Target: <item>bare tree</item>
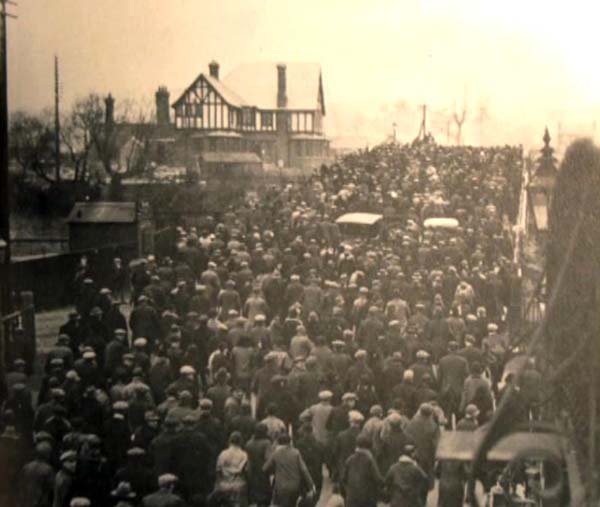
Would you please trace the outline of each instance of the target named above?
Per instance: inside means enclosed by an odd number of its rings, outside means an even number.
[[[61,134],[61,143],[69,155],[69,160],[74,172],[73,181],[86,181],[88,177],[88,173],[90,157],[93,145],[88,123],[88,117],[87,104],[83,101],[77,101],[74,105],[70,113],[62,123]]]
[[[146,164],[151,131],[151,127],[145,109],[141,106],[137,107],[133,101],[123,101],[114,115],[113,121],[107,121],[104,101],[96,94],[91,94],[76,103],[71,114],[71,123],[72,129],[70,134],[74,136],[70,144],[75,144],[81,149],[76,156],[80,163],[79,168],[79,176],[84,176],[88,166],[88,157],[92,152],[100,164],[105,174],[112,180],[117,176],[137,171]]]
[[[467,113],[466,101],[463,101],[462,109],[459,113],[456,109],[456,102],[454,105],[453,119],[456,126],[456,134],[455,141],[456,139],[456,144],[460,146],[462,142],[462,128],[464,123],[466,119]]]
[[[9,130],[9,136],[11,155],[22,169],[25,176],[29,171],[50,183],[55,183],[54,179],[50,177],[47,170],[53,164],[53,132],[49,116],[45,114],[36,116],[23,112],[17,112],[12,115]]]

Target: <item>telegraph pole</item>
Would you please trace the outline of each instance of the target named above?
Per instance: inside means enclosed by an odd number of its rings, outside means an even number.
[[[427,134],[426,123],[427,107],[426,103],[421,105],[422,111],[422,118],[420,127],[417,139],[421,140],[426,138]]]
[[[61,162],[60,143],[60,125],[59,102],[59,74],[58,57],[55,56],[55,93],[55,132],[54,136],[55,152],[55,178],[56,182],[60,181]]]
[[[0,130],[0,240],[4,243],[0,251],[0,400],[4,400],[7,393],[5,374],[5,365],[4,361],[6,353],[5,338],[5,324],[2,317],[10,313],[12,306],[12,297],[10,285],[10,210],[8,137],[7,73],[7,48],[6,17],[17,17],[7,13],[7,4],[16,5],[10,0],[0,0]]]
[[[9,174],[8,133],[7,75],[7,30],[6,17],[16,17],[7,12],[7,4],[15,5],[11,0],[0,0],[0,130],[0,240],[5,242],[4,254],[0,256],[0,316],[11,312],[10,267],[10,207]]]

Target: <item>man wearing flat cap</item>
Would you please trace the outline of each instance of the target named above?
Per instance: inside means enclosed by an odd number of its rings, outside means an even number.
[[[385,487],[391,500],[390,507],[425,507],[428,489],[428,478],[425,472],[413,458],[414,446],[407,444],[404,448],[400,457],[396,463],[392,465],[385,478]]]
[[[349,427],[338,434],[335,438],[332,451],[334,467],[334,472],[333,474],[334,480],[339,480],[343,477],[346,460],[351,456],[355,449],[357,437],[359,436],[364,419],[364,417],[358,410],[349,410],[348,417]]]
[[[53,450],[52,446],[49,442],[43,441],[36,443],[35,447],[34,458],[22,468],[19,474],[17,486],[18,490],[18,505],[25,507],[44,506],[50,506],[53,500],[55,472],[51,464]]]
[[[112,377],[117,366],[121,364],[123,355],[128,351],[127,332],[125,329],[115,329],[113,339],[106,345],[104,357],[104,372],[107,378]]]
[[[434,475],[435,453],[440,436],[440,429],[434,418],[432,406],[428,403],[423,403],[415,415],[406,427],[406,435],[415,443],[415,455],[417,461],[429,478],[429,486],[433,488]]]
[[[60,459],[61,468],[56,475],[54,482],[54,490],[53,507],[69,507],[75,493],[74,486],[75,475],[77,467],[77,453],[73,451],[67,451],[61,454]]]
[[[345,462],[340,480],[341,485],[346,507],[377,507],[378,494],[383,482],[382,476],[372,453],[372,442],[369,437],[361,433],[356,440],[356,447]]]
[[[142,295],[138,299],[137,303],[131,313],[129,320],[129,326],[131,330],[133,339],[140,337],[146,337],[152,347],[160,341],[161,324],[159,315],[156,309],[150,303],[147,297]]]
[[[146,496],[142,500],[142,507],[185,507],[186,504],[182,498],[174,492],[179,478],[175,475],[170,473],[160,474],[158,481],[158,491]]]
[[[458,343],[451,340],[448,344],[448,353],[441,358],[438,367],[438,373],[440,389],[440,403],[446,415],[449,419],[454,415],[458,421],[460,400],[465,380],[469,373],[469,366],[467,360],[462,356],[458,354]]]
[[[59,334],[55,345],[48,353],[46,360],[45,372],[48,373],[50,369],[50,365],[53,359],[58,358],[62,359],[66,369],[70,369],[73,365],[74,361],[74,357],[73,352],[70,346],[70,339],[68,335],[64,334]]]
[[[204,499],[211,490],[210,486],[213,473],[211,466],[213,450],[204,434],[197,428],[197,416],[189,414],[183,418],[181,431],[177,434],[173,443],[173,455],[175,459],[172,470],[179,478],[180,490],[185,499]]]
[[[133,447],[127,450],[127,456],[125,464],[116,471],[115,478],[115,483],[125,482],[129,483],[131,487],[136,493],[138,497],[143,497],[155,491],[156,479],[147,458],[146,452],[143,448],[137,447]]]
[[[197,406],[200,390],[198,379],[195,369],[190,365],[184,365],[180,367],[178,379],[169,386],[175,389],[176,392],[187,391],[192,395],[192,408],[198,407]]]
[[[335,439],[339,433],[349,427],[349,412],[355,408],[357,399],[356,395],[352,392],[346,392],[342,397],[342,403],[338,406],[333,408],[327,422],[327,429],[332,433],[332,439]]]

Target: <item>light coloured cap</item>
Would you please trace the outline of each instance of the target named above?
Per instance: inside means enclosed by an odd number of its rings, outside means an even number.
[[[127,336],[127,332],[126,330],[121,328],[117,328],[116,330],[115,328],[114,335],[117,336]]]
[[[205,410],[212,409],[213,405],[213,401],[207,398],[204,398],[200,400],[199,405],[200,408]]]
[[[85,497],[75,497],[71,499],[69,506],[72,507],[90,507],[91,503],[89,499]]]
[[[146,346],[148,342],[146,338],[140,337],[136,339],[135,339],[133,343],[134,347],[137,347],[142,348]]]
[[[383,409],[381,405],[373,405],[370,409],[369,413],[370,413],[371,416],[382,416],[383,414]]]
[[[109,288],[103,287],[105,288],[101,288],[99,292],[100,295],[109,295],[111,294],[111,290]]]
[[[352,410],[348,413],[349,421],[355,423],[359,423],[364,421],[364,417],[361,412],[354,410]]]
[[[342,401],[352,400],[356,400],[357,398],[356,394],[351,392],[346,392],[342,397]]]
[[[266,316],[263,314],[257,314],[254,319],[256,323],[257,322],[265,322],[266,320]]]
[[[334,340],[332,343],[333,346],[336,347],[344,347],[346,345],[344,341],[340,340]]]
[[[359,293],[364,294],[368,294],[369,290],[367,287],[360,287],[359,292]]]
[[[389,327],[396,327],[400,326],[400,322],[397,320],[393,320],[389,322]]]
[[[300,280],[300,276],[296,274],[292,274],[294,275],[291,275],[290,280],[293,281],[298,281]]]
[[[420,359],[424,359],[430,357],[430,355],[427,351],[423,350],[419,350],[416,354],[416,357]]]
[[[403,375],[403,379],[406,380],[413,380],[414,378],[414,372],[412,369],[408,369],[404,371]]]
[[[143,448],[139,447],[134,447],[127,450],[127,456],[135,457],[136,456],[143,456],[147,453],[146,452]]]
[[[331,391],[327,390],[322,390],[324,391],[320,391],[318,396],[321,401],[325,401],[329,400],[333,397],[333,393]]]
[[[112,406],[112,407],[114,411],[126,411],[128,408],[128,402],[121,400],[114,402]]]
[[[487,330],[491,332],[494,332],[498,330],[498,328],[497,324],[493,323],[489,323],[487,327]]]
[[[179,371],[181,375],[185,375],[192,374],[192,375],[196,373],[196,371],[192,366],[188,365],[185,365],[181,367]]]
[[[85,359],[95,359],[96,357],[96,353],[93,351],[85,351],[82,356]]]
[[[365,351],[366,350],[360,349],[355,352],[354,357],[357,359],[362,358],[366,358],[367,356],[367,352]]]
[[[159,487],[165,487],[175,483],[179,480],[177,476],[173,474],[168,473],[166,474],[159,475],[158,482]]]
[[[61,462],[70,461],[76,461],[77,459],[77,454],[74,450],[70,450],[65,452],[60,455],[60,460]]]

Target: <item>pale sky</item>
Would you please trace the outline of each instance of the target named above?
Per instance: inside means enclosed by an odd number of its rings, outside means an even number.
[[[564,131],[592,134],[600,109],[600,68],[598,64],[600,3],[586,0],[555,1],[524,0],[248,0],[18,0],[19,5],[9,9],[20,17],[9,21],[9,108],[35,111],[53,105],[53,56],[60,57],[62,109],[66,111],[75,98],[93,91],[104,94],[110,91],[117,100],[134,99],[147,102],[160,84],[169,87],[172,99],[215,59],[220,62],[222,74],[242,62],[267,61],[315,61],[322,66],[328,116],[326,126],[329,136],[358,136],[373,143],[389,134],[395,121],[401,140],[411,140],[419,130],[418,104],[428,103],[433,133],[445,142],[447,122],[453,110],[467,103],[466,142],[537,144],[547,124],[556,139],[559,120]]]

